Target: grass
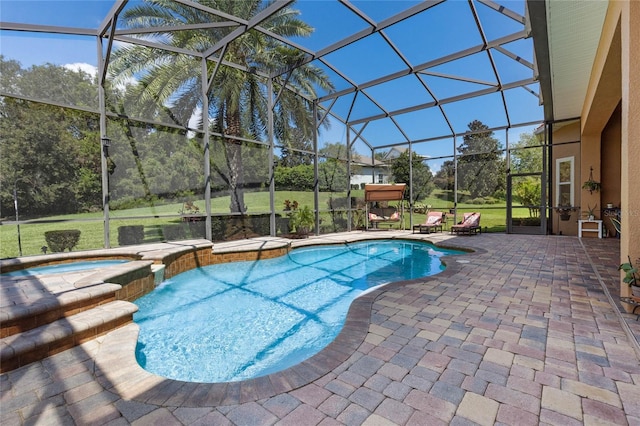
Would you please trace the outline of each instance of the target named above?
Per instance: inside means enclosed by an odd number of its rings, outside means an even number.
[[[23,256],[42,254],[41,248],[47,245],[44,237],[45,231],[67,229],[77,229],[81,231],[80,241],[74,250],[90,250],[104,247],[103,212],[97,212],[49,217],[21,225],[20,232]],[[163,237],[162,227],[182,223],[179,215],[183,207],[182,203],[176,203],[122,210],[111,210],[110,215],[110,238],[111,246],[118,246],[118,227],[128,225],[145,225],[145,242],[161,241]],[[462,202],[458,204],[458,213],[470,211],[479,211],[482,215],[481,226],[490,232],[505,232],[506,207],[504,202],[486,205],[479,205]],[[0,258],[16,257],[19,255],[17,226],[13,225],[2,225],[0,229]],[[298,201],[299,205],[314,205],[314,196],[313,192],[291,191],[276,191],[275,208],[278,213],[283,210],[285,200]],[[244,194],[249,214],[269,213],[269,191]],[[441,191],[435,191],[432,195],[420,203],[430,205],[433,210],[448,211],[454,204],[446,199],[451,194]],[[229,196],[223,196],[212,199],[212,214],[227,214],[229,210]],[[327,201],[331,197],[344,197],[347,193],[319,193],[320,209],[328,209]],[[426,214],[413,214],[413,224],[424,222]],[[350,192],[353,197],[364,197],[364,190],[355,190]],[[203,200],[198,200],[194,204],[199,207],[201,213],[205,212]],[[409,217],[405,211],[404,227],[409,229]],[[328,214],[322,214],[323,220],[330,220]],[[401,226],[395,223],[391,229],[397,229]]]

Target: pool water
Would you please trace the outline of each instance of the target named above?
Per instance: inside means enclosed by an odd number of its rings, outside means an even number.
[[[314,355],[330,343],[339,333],[344,323],[349,306],[358,295],[376,286],[391,282],[433,275],[444,269],[439,257],[460,252],[438,249],[427,243],[391,240],[335,246],[319,246],[292,250],[287,256],[266,260],[220,264],[194,269],[178,275],[164,282],[151,293],[137,300],[138,310],[133,319],[140,327],[136,355],[138,362],[148,371],[172,379],[205,383],[236,381],[265,375],[288,368]]]
[[[3,276],[17,277],[63,273],[76,272],[100,268],[128,262],[128,260],[98,260],[96,261],[80,261],[68,263],[36,267],[13,271],[0,274]]]

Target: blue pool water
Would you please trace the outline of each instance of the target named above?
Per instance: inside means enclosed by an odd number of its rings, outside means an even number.
[[[310,357],[328,345],[341,331],[350,303],[366,290],[382,284],[436,274],[444,269],[439,257],[460,252],[438,249],[427,243],[390,240],[335,246],[319,246],[293,250],[286,256],[268,260],[219,264],[191,270],[167,280],[152,292],[136,301],[139,308],[133,319],[141,327],[135,355],[141,366],[150,372],[173,379],[195,382],[215,382],[236,381],[266,375],[292,366]]]
[[[37,267],[25,269],[4,273],[0,274],[3,276],[19,277],[26,276],[50,274],[74,272],[94,269],[128,262],[128,260],[100,260],[96,261],[80,261],[69,263],[60,264]]]

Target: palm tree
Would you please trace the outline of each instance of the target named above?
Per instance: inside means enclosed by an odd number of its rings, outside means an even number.
[[[229,187],[231,213],[245,213],[242,162],[242,143],[239,138],[259,138],[265,134],[267,126],[268,95],[274,96],[280,91],[283,81],[274,79],[273,94],[267,94],[264,76],[300,63],[304,54],[295,48],[285,45],[257,30],[252,28],[228,44],[222,60],[241,66],[221,65],[215,74],[208,96],[208,115],[202,114],[201,83],[201,59],[186,54],[129,44],[114,51],[109,71],[115,83],[133,78],[139,82],[129,92],[128,97],[135,100],[139,112],[152,115],[165,114],[169,105],[169,118],[184,125],[196,114],[200,114],[200,123],[207,123],[212,131],[224,134],[227,169],[221,165],[212,165]],[[123,13],[120,27],[132,29],[153,27],[160,28],[150,37],[171,47],[204,52],[232,31],[233,27],[222,25],[212,25],[208,28],[176,30],[179,26],[195,24],[210,24],[227,20],[210,13],[171,0],[147,0]],[[289,89],[282,92],[275,105],[274,126],[276,139],[287,145],[297,134],[310,141],[315,130],[310,99],[316,98],[315,87],[333,91],[333,86],[322,70],[307,63],[291,72],[286,83]],[[302,37],[311,35],[313,29],[298,18],[299,12],[286,6],[259,24],[263,28],[282,37]],[[201,5],[248,21],[272,3],[259,0],[199,0]],[[207,67],[209,80],[216,67]]]

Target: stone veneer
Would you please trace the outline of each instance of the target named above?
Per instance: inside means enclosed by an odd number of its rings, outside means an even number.
[[[204,247],[200,248],[196,248],[185,252],[171,253],[161,258],[156,260],[157,265],[161,263],[165,265],[164,278],[167,279],[172,277],[180,273],[199,267],[206,266],[212,264],[212,251],[211,247]]]
[[[125,284],[123,284],[121,289],[115,292],[115,298],[119,300],[123,300],[131,302],[151,292],[155,288],[154,275],[150,274],[143,278],[135,279]]]
[[[263,250],[251,251],[216,253],[212,253],[212,264],[227,263],[229,262],[263,260],[270,259],[285,255],[290,251],[290,246]]]

